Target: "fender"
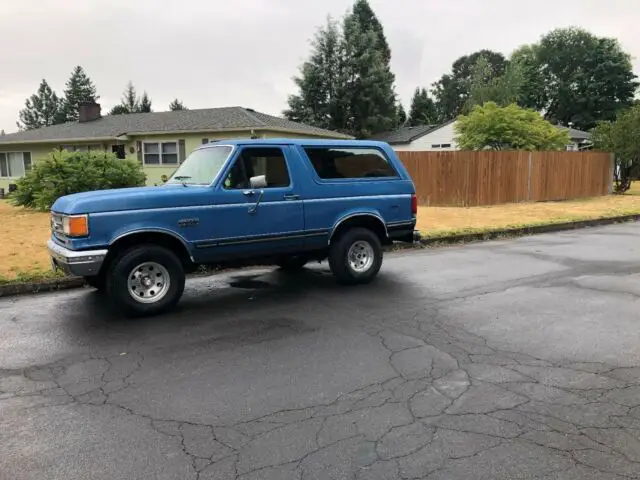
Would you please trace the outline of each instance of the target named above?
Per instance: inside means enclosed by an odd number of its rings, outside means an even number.
[[[120,234],[114,238],[109,241],[109,246],[111,246],[121,239],[137,234],[146,233],[153,233],[166,234],[180,241],[180,242],[184,247],[189,254],[191,260],[195,261],[188,243],[182,236],[168,229],[158,228],[137,228],[139,229],[130,230]]]
[[[331,229],[329,235],[328,244],[330,244],[332,238],[335,232],[341,224],[350,219],[356,217],[366,216],[374,218],[378,220],[383,225],[386,237],[388,237],[388,229],[386,224],[382,217],[378,213],[369,211],[357,211],[355,212],[351,212],[339,218],[339,219],[334,225]]]

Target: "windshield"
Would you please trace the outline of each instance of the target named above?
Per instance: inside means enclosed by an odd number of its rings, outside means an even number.
[[[175,184],[210,185],[224,165],[232,150],[232,146],[216,146],[196,150],[191,153],[174,173],[167,183],[170,184]]]

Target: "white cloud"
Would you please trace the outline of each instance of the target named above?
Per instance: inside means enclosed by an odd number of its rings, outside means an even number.
[[[0,127],[12,132],[25,98],[35,92],[41,79],[45,77],[57,92],[61,93],[69,73],[76,64],[82,65],[96,84],[105,110],[117,103],[127,82],[131,79],[140,91],[147,90],[153,101],[155,110],[164,110],[176,96],[191,108],[241,105],[277,115],[285,106],[287,95],[293,91],[292,77],[309,51],[309,40],[328,15],[339,17],[351,6],[351,0],[238,0],[231,2],[220,0],[39,0],[0,0],[3,21],[3,67],[0,71]],[[369,0],[383,24],[392,49],[392,63],[398,90],[406,106],[415,86],[428,86],[447,70],[456,58],[484,47],[508,53],[522,44],[533,42],[552,28],[574,25],[583,27],[599,35],[615,36],[632,55],[637,70],[640,53],[640,13],[634,0],[607,2],[600,0],[539,0],[535,2],[515,2],[511,0]]]

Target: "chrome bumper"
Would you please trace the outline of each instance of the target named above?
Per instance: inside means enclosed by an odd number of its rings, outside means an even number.
[[[51,259],[52,268],[55,270],[61,270],[68,275],[85,277],[90,276],[97,275],[106,257],[108,250],[73,251],[59,245],[49,238],[47,245]]]

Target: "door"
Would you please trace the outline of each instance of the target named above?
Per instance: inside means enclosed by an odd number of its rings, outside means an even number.
[[[290,166],[286,148],[278,146],[246,146],[239,149],[233,162],[215,191],[215,206],[211,211],[210,223],[206,226],[210,240],[197,246],[205,258],[211,261],[241,257],[277,254],[301,250],[304,230],[304,215],[301,195]],[[252,186],[251,178],[262,181],[260,186]]]

